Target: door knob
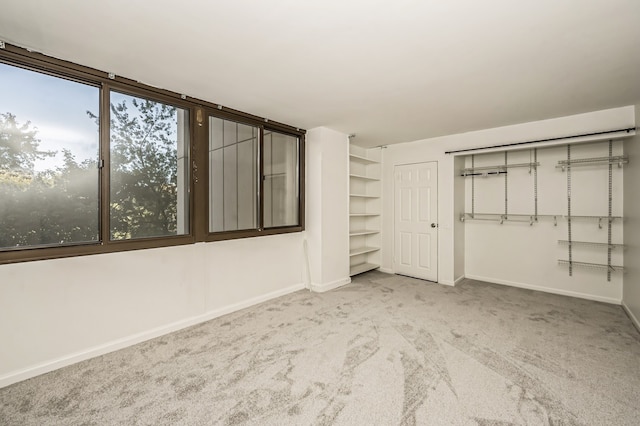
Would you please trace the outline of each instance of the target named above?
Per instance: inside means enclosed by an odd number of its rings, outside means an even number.
[[[437,226],[437,224],[435,223],[431,223],[431,228],[436,228]]]

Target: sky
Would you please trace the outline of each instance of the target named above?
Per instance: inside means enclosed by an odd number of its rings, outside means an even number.
[[[35,168],[40,171],[62,165],[62,148],[70,149],[78,161],[90,158],[97,159],[99,142],[98,126],[87,114],[87,110],[99,115],[99,88],[85,84],[47,75],[0,63],[0,114],[9,113],[15,115],[19,126],[28,121],[37,129],[37,137],[41,140],[40,149],[58,151],[57,156],[36,162]]]

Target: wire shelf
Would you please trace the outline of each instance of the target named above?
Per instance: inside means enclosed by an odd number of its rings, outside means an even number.
[[[622,244],[612,244],[596,242],[578,241],[558,240],[558,243],[566,245],[579,246],[586,246],[599,247],[615,249],[618,248],[622,248],[626,247]]]
[[[552,218],[554,226],[558,226],[558,219],[575,220],[590,220],[597,221],[599,230],[603,228],[603,224],[608,222],[612,223],[616,220],[622,220],[622,216],[575,216],[540,214],[536,215],[520,214],[487,213],[486,213],[462,213],[459,219],[461,222],[472,221],[482,221],[497,222],[502,225],[506,222],[515,222],[528,223],[532,226],[534,223],[538,223],[540,218]]]
[[[588,165],[611,164],[617,164],[619,168],[624,164],[628,163],[628,155],[623,155],[621,156],[597,157],[589,158],[566,160],[558,161],[556,168],[561,168],[564,172],[568,166],[584,166]]]
[[[572,261],[561,259],[557,263],[564,265],[568,265],[576,267],[582,267],[596,269],[601,269],[608,270],[612,272],[624,272],[624,266],[602,264],[585,262]]]
[[[462,177],[471,176],[479,176],[498,175],[507,173],[507,169],[512,168],[529,168],[530,170],[539,166],[541,164],[538,162],[534,162],[530,163],[506,164],[501,165],[491,166],[474,167],[466,168],[462,169],[461,174]]]

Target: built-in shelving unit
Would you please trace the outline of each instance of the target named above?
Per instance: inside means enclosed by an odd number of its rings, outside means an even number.
[[[380,264],[381,197],[381,185],[380,180],[381,174],[380,149],[366,149],[350,144],[349,165],[350,187],[349,219],[350,227],[349,233],[350,243],[350,275],[352,276],[378,268]]]

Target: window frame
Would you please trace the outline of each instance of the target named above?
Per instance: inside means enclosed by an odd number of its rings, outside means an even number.
[[[195,242],[194,223],[195,218],[194,187],[193,166],[188,167],[189,195],[189,233],[178,235],[111,240],[110,206],[111,162],[111,134],[110,130],[111,110],[111,92],[115,91],[122,94],[159,102],[189,111],[189,139],[188,152],[190,164],[193,156],[194,136],[194,124],[191,116],[195,113],[193,105],[160,95],[151,96],[144,91],[134,88],[129,88],[124,85],[115,83],[104,83],[103,88],[103,102],[100,115],[101,147],[101,158],[103,162],[100,185],[101,213],[101,242],[105,245],[125,246],[134,242],[164,241],[166,246],[187,244]]]
[[[0,265],[21,262],[165,247],[280,234],[305,231],[305,130],[280,123],[210,102],[154,87],[129,79],[27,50],[10,44],[5,44],[4,50],[0,48],[0,62],[25,69],[98,87],[100,91],[99,136],[99,240],[95,242],[73,243],[60,245],[7,248],[0,249]],[[189,110],[189,144],[188,151],[190,164],[188,168],[189,208],[189,234],[141,238],[125,240],[110,240],[110,210],[109,206],[110,188],[110,92],[114,91],[171,105]],[[259,192],[260,204],[257,229],[211,233],[209,229],[209,158],[208,153],[209,115],[258,127],[260,132],[259,167]],[[298,225],[263,229],[263,169],[262,146],[265,129],[298,137]]]
[[[214,232],[210,232],[208,224],[208,216],[204,227],[201,227],[198,236],[198,241],[210,242],[217,241],[299,232],[304,231],[305,205],[304,188],[305,166],[305,131],[287,129],[274,125],[267,121],[247,118],[240,118],[233,114],[213,108],[204,108],[204,122],[201,127],[206,136],[207,143],[206,148],[208,154],[209,117],[213,117],[253,126],[259,128],[258,155],[258,192],[259,196],[258,217],[258,228],[251,229]],[[289,135],[297,138],[298,142],[298,224],[294,226],[287,226],[264,228],[264,134],[265,130]],[[207,154],[205,164],[198,170],[203,170],[206,181],[206,192],[202,201],[206,206],[208,214],[209,200],[209,160]]]

